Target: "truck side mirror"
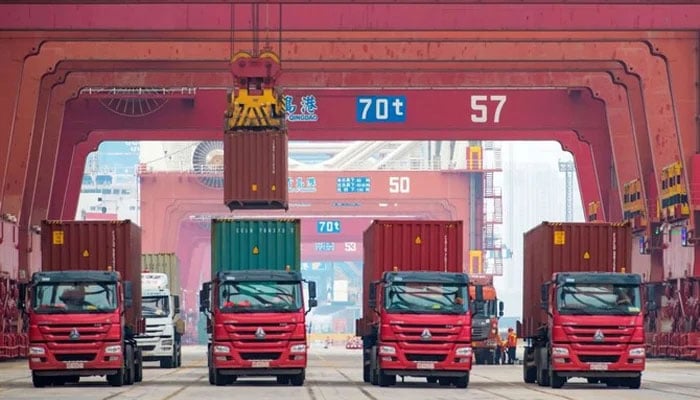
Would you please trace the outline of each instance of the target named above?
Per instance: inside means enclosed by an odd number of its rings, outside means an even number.
[[[124,298],[125,308],[129,308],[133,307],[133,291],[132,282],[130,281],[124,281]]]
[[[371,282],[369,288],[368,304],[371,309],[375,309],[377,304],[376,300],[376,282]]]
[[[180,302],[179,295],[173,295],[174,310],[174,314],[179,314],[180,312]]]
[[[504,314],[504,303],[503,301],[499,301],[499,315],[501,318]]]
[[[200,308],[200,312],[207,312],[210,308],[210,300],[211,282],[205,282],[202,286],[199,297]]]
[[[549,285],[545,284],[541,286],[541,305],[540,305],[543,310],[547,310],[548,308],[548,291]]]
[[[26,304],[25,303],[26,296],[27,292],[27,284],[25,283],[20,283],[18,288],[19,290],[19,296],[16,303],[17,307],[20,311],[25,311]]]
[[[309,296],[308,294],[309,300],[309,304],[311,304],[311,299],[314,299],[314,301],[317,297],[317,293],[316,282],[314,281],[310,281],[308,282],[308,286]]]

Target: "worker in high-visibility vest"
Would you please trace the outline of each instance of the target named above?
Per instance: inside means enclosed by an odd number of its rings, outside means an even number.
[[[508,364],[514,364],[516,356],[517,339],[517,335],[513,328],[509,328],[508,331],[507,341],[508,359]]]

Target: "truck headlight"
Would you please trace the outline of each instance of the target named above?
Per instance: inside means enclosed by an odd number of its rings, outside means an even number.
[[[568,356],[569,354],[569,352],[567,348],[559,347],[553,347],[552,350],[552,355],[557,356]]]
[[[122,350],[121,345],[110,345],[112,346],[107,346],[105,349],[105,353],[110,354],[117,354],[122,352]]]
[[[164,346],[172,346],[173,342],[173,340],[171,339],[165,339],[161,341],[161,345]]]
[[[214,353],[221,354],[219,353],[223,353],[225,354],[230,352],[230,350],[228,346],[227,346],[218,345],[214,346]]]
[[[396,353],[396,349],[392,346],[380,346],[379,349],[379,354],[382,355],[395,355]]]
[[[45,349],[42,347],[30,347],[29,350],[29,354],[32,355],[44,355],[45,353]]]
[[[467,357],[468,357],[472,355],[472,348],[470,347],[461,347],[456,349],[455,354],[456,356]]]
[[[304,353],[306,350],[306,345],[304,344],[298,344],[296,345],[292,345],[290,349],[290,352],[293,353]]]
[[[636,357],[640,357],[645,356],[645,348],[634,348],[629,350],[629,356]]]

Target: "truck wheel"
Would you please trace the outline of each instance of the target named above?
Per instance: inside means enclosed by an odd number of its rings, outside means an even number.
[[[232,382],[233,381],[229,380],[227,376],[223,375],[218,371],[214,369],[214,384],[217,386],[224,386]]]
[[[470,373],[468,372],[461,377],[455,378],[454,382],[456,387],[459,388],[467,388],[469,383]]]
[[[109,385],[117,387],[120,387],[124,385],[125,376],[125,372],[123,368],[116,373],[117,374],[107,375],[107,381]]]
[[[178,368],[182,366],[182,348],[181,343],[178,339],[177,345],[177,349],[176,366]]]
[[[537,371],[536,367],[529,366],[527,363],[527,360],[524,360],[523,365],[523,379],[525,383],[535,383],[537,379]]]
[[[125,370],[124,368],[125,373],[124,384],[127,385],[133,385],[135,378],[135,363],[134,356],[135,356],[133,347],[129,345],[126,345],[125,350],[126,350],[125,359]]]
[[[168,357],[170,358],[161,359],[160,362],[160,368],[165,368],[169,369],[174,367],[174,357]]]
[[[48,381],[47,377],[37,375],[35,372],[32,372],[32,382],[34,387],[38,388],[42,388],[48,385]]]
[[[215,385],[215,377],[213,369],[210,365],[208,368],[208,376],[210,385]]]
[[[370,351],[370,383],[373,385],[378,385],[378,372],[377,351],[376,346],[373,346]]]
[[[142,352],[138,351],[135,358],[135,364],[134,381],[137,382],[142,382],[143,378],[143,363]]]
[[[391,386],[396,384],[396,375],[390,375],[383,372],[381,368],[377,368],[378,381],[378,385],[382,387],[384,387]]]
[[[371,374],[370,361],[367,352],[367,350],[363,349],[363,380],[365,383],[369,383],[371,379]]]
[[[558,373],[552,370],[549,371],[549,376],[550,386],[557,389],[563,387],[567,380],[567,378],[559,375]]]
[[[641,375],[636,377],[630,378],[628,378],[626,383],[629,388],[632,389],[639,389],[641,386]]]
[[[302,386],[304,385],[305,377],[305,371],[303,371],[299,374],[290,376],[290,381],[293,386]]]
[[[549,371],[539,366],[537,368],[537,382],[539,386],[545,387],[549,386]]]

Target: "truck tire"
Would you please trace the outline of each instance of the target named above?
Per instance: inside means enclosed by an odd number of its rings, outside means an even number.
[[[208,368],[208,376],[210,385],[215,385],[215,378],[213,369],[210,365]]]
[[[567,380],[567,378],[559,375],[558,373],[550,369],[549,372],[549,379],[551,388],[553,388],[558,389],[563,387]]]
[[[177,341],[177,349],[176,364],[176,368],[178,368],[182,366],[182,348],[181,341],[179,338]]]
[[[641,386],[641,375],[636,377],[631,378],[627,378],[626,386],[631,389],[639,389]]]
[[[34,387],[38,388],[42,388],[48,385],[49,381],[48,377],[38,375],[34,372],[32,372],[32,382]]]
[[[125,375],[124,384],[127,385],[133,385],[135,381],[135,359],[134,348],[130,345],[126,345]]]
[[[376,346],[373,346],[370,350],[370,383],[373,385],[378,385],[378,374],[377,351]]]
[[[106,378],[109,385],[112,386],[116,387],[120,387],[124,385],[125,372],[123,368],[122,368],[115,374],[109,375],[108,374]]]
[[[371,379],[371,370],[370,361],[366,350],[364,348],[363,351],[363,381],[366,383],[370,383]]]
[[[378,379],[378,385],[381,387],[386,387],[391,386],[396,384],[396,375],[391,375],[384,373],[378,366],[377,371]]]
[[[463,375],[463,376],[456,378],[455,377],[454,383],[457,388],[467,388],[469,384],[470,377],[470,373],[468,372]]]
[[[143,381],[143,359],[142,352],[138,349],[135,354],[135,366],[134,381],[138,383]]]
[[[549,371],[546,369],[542,368],[538,364],[537,369],[537,382],[539,386],[545,387],[549,386]]]
[[[160,360],[160,368],[168,368],[166,369],[174,368],[174,364],[175,357],[173,356],[171,357],[165,358]]]
[[[291,385],[296,386],[303,386],[305,381],[305,370],[301,370],[303,371],[299,374],[290,376],[290,381]]]
[[[536,382],[537,378],[537,371],[536,367],[530,366],[528,365],[527,360],[524,360],[523,365],[523,379],[525,383],[531,384]]]

